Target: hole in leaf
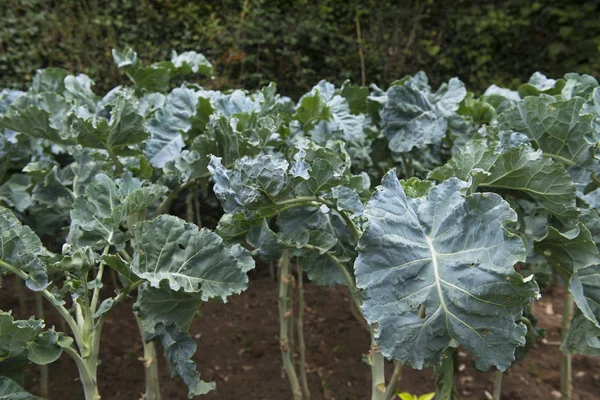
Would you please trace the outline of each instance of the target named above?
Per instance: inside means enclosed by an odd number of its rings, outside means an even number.
[[[420,304],[418,310],[418,317],[422,319],[425,319],[426,317],[426,308],[424,304]]]
[[[185,250],[185,246],[183,246],[183,245],[179,243],[178,246],[179,249],[181,250]]]

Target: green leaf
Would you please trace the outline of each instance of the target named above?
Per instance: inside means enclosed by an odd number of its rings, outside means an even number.
[[[68,167],[60,171],[58,170],[58,166],[54,166],[39,182],[37,182],[33,189],[31,199],[36,202],[51,207],[56,205],[59,209],[67,209],[71,207],[73,200],[73,196],[67,187],[71,180],[63,176],[71,170]]]
[[[150,162],[154,167],[161,168],[168,162],[174,160],[181,152],[184,146],[182,134],[190,130],[192,125],[190,118],[195,115],[198,102],[198,95],[193,91],[186,88],[177,88],[168,94],[163,105],[148,122],[147,128],[151,135],[150,139],[146,143],[144,151]]]
[[[453,348],[447,348],[444,352],[441,360],[435,365],[434,374],[436,377],[436,392],[438,395],[439,400],[460,400],[454,382],[455,373],[458,373],[457,362],[457,351]]]
[[[168,288],[168,285],[163,284],[160,288],[154,288],[146,284],[141,287],[134,308],[139,316],[145,331],[152,334],[156,333],[154,328],[162,324],[166,326],[174,325],[180,331],[184,332],[188,330],[194,317],[203,301],[197,293],[187,293],[182,290],[174,291]]]
[[[596,328],[600,329],[600,264],[590,265],[586,266],[584,264],[575,271],[569,283],[569,289],[577,306],[586,319],[593,323]],[[596,263],[600,262],[600,258],[596,256]]]
[[[8,112],[0,116],[0,129],[4,128],[38,139],[45,139],[58,144],[62,144],[67,140],[62,136],[63,124],[63,120],[66,116],[69,105],[64,98],[48,91],[34,95],[29,95],[18,97],[10,107]]]
[[[586,267],[595,264],[599,262],[598,251],[588,228],[579,222],[577,235],[573,237],[560,232],[553,227],[548,226],[548,235],[540,242],[534,244],[536,251],[545,256],[549,263],[564,279],[569,280],[577,269]]]
[[[215,389],[215,383],[202,381],[199,374],[196,370],[196,364],[190,359],[196,349],[196,343],[187,333],[180,331],[174,326],[166,326],[160,323],[155,329],[155,333],[147,336],[145,340],[158,340],[164,347],[167,360],[172,372],[173,377],[178,376],[182,378],[189,388],[188,398],[205,394]]]
[[[454,340],[466,348],[472,355],[478,369],[485,370],[495,366],[503,370],[509,367],[514,359],[515,347],[525,345],[526,327],[516,322],[524,308],[539,291],[534,281],[525,282],[514,270],[514,264],[525,259],[525,251],[522,241],[505,230],[504,223],[517,220],[516,214],[500,196],[490,193],[478,193],[463,197],[467,183],[452,178],[431,189],[427,198],[408,199],[393,170],[385,176],[365,211],[370,226],[359,242],[359,255],[354,266],[358,287],[363,289],[364,313],[368,323],[378,323],[376,338],[383,354],[416,368],[434,364],[442,357],[443,350]],[[420,308],[424,308],[425,318],[420,318]]]
[[[295,177],[300,178],[304,181],[297,185],[295,189],[296,194],[300,196],[316,195],[321,192],[326,191],[345,182],[349,178],[350,172],[350,157],[345,150],[344,143],[340,141],[328,142],[327,147],[322,147],[308,141],[297,145],[298,150],[294,157],[294,162],[290,171],[291,175]]]
[[[20,386],[15,382],[9,378],[4,376],[0,376],[0,400],[43,400],[39,397],[37,397],[27,392]]]
[[[62,94],[65,89],[64,81],[68,74],[66,70],[59,68],[48,68],[44,69],[38,70],[33,79],[30,90],[35,93],[49,92],[53,92],[57,94]]]
[[[222,164],[220,158],[212,156],[208,167],[215,182],[213,190],[220,201],[226,213],[234,213],[240,209],[247,208],[255,208],[266,202],[272,202],[285,187],[287,170],[289,165],[287,161],[270,155],[261,155],[251,158],[246,156],[236,161],[232,170],[227,170]]]
[[[102,259],[107,265],[113,269],[118,272],[122,282],[125,286],[133,283],[141,279],[133,273],[128,265],[119,255],[115,255],[107,254]]]
[[[478,169],[488,172],[478,183],[479,188],[503,191],[504,190],[519,192],[539,203],[564,224],[571,227],[576,223],[579,212],[576,205],[575,187],[570,176],[562,165],[554,163],[551,159],[544,157],[541,151],[537,151],[528,145],[502,149],[500,142],[484,139],[472,139],[458,151],[447,164],[430,172],[427,178],[442,181],[451,177],[456,177],[467,182],[473,170]]]
[[[119,90],[113,94],[113,98],[107,105],[110,110],[110,119],[94,116],[90,118],[75,117],[75,122],[73,125],[73,129],[77,136],[77,139],[80,144],[86,147],[106,150],[114,154],[124,154],[128,146],[134,145],[143,142],[148,136],[144,123],[143,117],[139,112],[139,103],[131,94],[124,90]]]
[[[90,184],[86,187],[85,194],[76,199],[71,210],[71,227],[67,241],[77,246],[103,246],[107,244],[119,244],[125,239],[120,227],[128,216],[142,213],[158,203],[167,190],[163,186],[153,184],[145,185],[139,180],[126,173],[122,178],[115,180],[104,174],[98,174]]]
[[[542,95],[538,97],[529,97],[521,101],[513,108],[501,114],[498,118],[500,130],[512,130],[523,133],[528,136],[530,140],[534,142],[536,147],[542,150],[545,156],[550,157],[564,165],[572,177],[574,182],[584,186],[588,184],[590,174],[596,173],[600,167],[598,162],[591,157],[591,151],[592,145],[588,142],[593,134],[592,126],[593,114],[579,115],[585,100],[577,97],[567,101],[558,101],[550,96]]]
[[[253,225],[246,236],[246,242],[256,249],[261,260],[266,261],[272,261],[277,260],[281,257],[282,251],[277,241],[277,236],[270,228],[266,220],[263,218],[262,223]]]
[[[189,51],[178,54],[173,50],[171,61],[173,68],[170,72],[170,76],[173,77],[181,75],[186,75],[192,73],[199,73],[205,76],[212,76],[212,64],[208,61],[204,55],[193,51]]]
[[[84,196],[77,197],[71,210],[71,225],[67,242],[77,246],[102,246],[108,243],[115,244],[122,240],[122,233],[119,228],[124,215],[123,207],[121,203],[117,184],[111,178],[104,174],[98,174],[92,183],[87,186]]]
[[[62,348],[58,343],[62,335],[53,330],[43,331],[44,325],[41,320],[35,320],[33,317],[27,320],[15,320],[10,313],[0,311],[0,360],[4,360],[17,357],[25,353],[30,361],[39,365],[45,365],[56,361],[62,353]]]
[[[538,96],[543,93],[550,95],[559,95],[567,82],[563,79],[556,80],[547,78],[546,76],[539,72],[535,72],[530,78],[528,82],[519,86],[518,91],[521,98],[524,98],[528,96]]]
[[[401,81],[392,85],[388,91],[386,100],[380,112],[383,132],[389,141],[389,148],[394,152],[402,153],[407,152],[415,147],[421,149],[430,144],[439,142],[446,134],[447,124],[447,119],[454,115],[458,109],[461,102],[467,94],[463,84],[456,78],[452,78],[448,83],[441,86],[436,93],[432,93],[424,73],[420,72],[413,77],[406,77]]]
[[[33,203],[31,196],[28,191],[31,185],[31,179],[25,174],[21,174],[17,173],[10,176],[10,178],[0,186],[0,200],[4,201],[8,205],[15,208],[17,211],[22,212],[29,208]]]
[[[131,268],[136,275],[148,281],[152,287],[159,288],[162,281],[167,281],[171,289],[175,291],[181,289],[189,293],[201,293],[203,301],[218,296],[225,301],[228,296],[245,290],[249,281],[244,271],[247,260],[242,256],[233,253],[232,248],[226,247],[220,237],[207,229],[198,230],[196,226],[173,216],[161,215],[153,220],[140,222],[134,226],[135,246],[134,258]]]
[[[578,309],[570,323],[570,327],[567,331],[560,348],[564,352],[568,354],[580,354],[592,356],[600,356],[600,329],[592,322],[583,315]]]
[[[86,74],[80,74],[76,76],[70,75],[64,78],[65,91],[64,94],[65,98],[69,99],[75,103],[85,105],[90,112],[96,112],[96,107],[97,99],[91,88],[95,84]]]
[[[369,90],[367,87],[363,87],[346,82],[342,85],[341,92],[341,96],[345,98],[348,103],[351,112],[356,115],[361,114],[367,114],[368,110],[367,105],[367,98],[369,95]]]
[[[245,215],[241,212],[233,214],[224,214],[219,221],[215,232],[228,243],[235,242],[243,240],[251,228],[252,227],[251,223],[247,221]]]
[[[0,206],[0,261],[1,261],[30,274],[30,278],[26,282],[27,286],[32,290],[43,290],[47,285],[46,266],[39,258],[40,255],[45,255],[46,251],[37,235],[27,226],[23,226],[10,210]]]

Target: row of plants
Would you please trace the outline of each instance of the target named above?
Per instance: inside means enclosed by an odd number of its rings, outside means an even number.
[[[500,399],[502,373],[523,358],[544,332],[536,328],[534,303],[543,287],[558,279],[566,288],[561,367],[562,398],[571,399],[571,354],[600,355],[599,176],[600,84],[590,75],[569,74],[555,81],[537,73],[516,91],[493,86],[477,98],[455,77],[434,91],[423,72],[394,82],[386,89],[344,83],[340,88],[323,80],[296,102],[277,94],[275,83],[256,91],[212,91],[188,82],[174,88],[172,83],[193,74],[211,77],[211,64],[196,52],[173,53],[171,60],[146,65],[133,50],[113,51],[115,64],[131,81],[98,97],[89,77],[54,68],[38,71],[28,91],[3,90],[0,94],[0,269],[50,303],[64,323],[48,328],[39,312],[28,320],[14,320],[10,310],[0,313],[0,394],[14,398],[36,398],[22,390],[24,366],[31,363],[45,366],[66,353],[77,364],[86,400],[98,399],[100,339],[105,318],[125,299],[135,298],[133,309],[144,344],[146,399],[161,399],[155,347],[161,344],[170,370],[189,387],[189,398],[212,391],[216,384],[202,381],[191,358],[197,345],[187,332],[201,304],[212,299],[223,300],[248,288],[248,272],[258,263],[277,265],[281,356],[293,399],[310,399],[305,358],[303,279],[320,286],[346,285],[358,322],[372,339],[370,348],[361,350],[372,372],[371,400],[411,397],[401,391],[401,368],[435,367],[437,399],[458,399],[454,382],[458,347],[468,352],[477,370],[495,370],[494,399]],[[214,231],[201,226],[208,213],[222,215]],[[395,362],[391,379],[385,376],[385,358]],[[104,298],[102,287],[110,282],[115,294]]]

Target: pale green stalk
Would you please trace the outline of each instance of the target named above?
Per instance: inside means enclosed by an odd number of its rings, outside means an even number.
[[[494,377],[493,396],[493,400],[500,400],[501,398],[501,389],[502,385],[503,371],[498,370],[494,372]]]
[[[560,368],[561,378],[561,400],[572,400],[572,355],[563,353],[561,356]],[[561,332],[563,339],[566,336],[571,324],[571,320],[573,316],[573,311],[574,303],[572,295],[566,289],[564,297],[564,305],[562,321],[562,332]]]
[[[294,365],[290,353],[290,341],[288,329],[289,325],[288,320],[290,316],[289,311],[290,306],[289,302],[290,298],[290,272],[289,251],[285,249],[281,258],[279,276],[279,311],[280,333],[280,343],[281,351],[285,372],[291,387],[293,398],[295,400],[302,400],[302,391]]]

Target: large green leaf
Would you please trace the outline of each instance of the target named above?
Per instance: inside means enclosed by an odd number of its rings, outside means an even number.
[[[9,378],[4,376],[0,376],[0,400],[43,400],[39,397],[37,397],[29,393],[19,385],[15,382]]]
[[[187,333],[179,330],[174,325],[166,326],[163,323],[156,325],[154,334],[147,335],[146,340],[158,340],[163,346],[165,350],[165,355],[172,372],[173,377],[177,376],[181,377],[188,387],[188,398],[205,394],[215,389],[215,383],[202,381],[199,374],[196,370],[196,364],[190,359],[196,349],[196,343]]]
[[[71,211],[71,224],[68,242],[80,246],[103,246],[107,244],[119,244],[125,239],[120,227],[127,216],[143,212],[160,201],[166,190],[163,186],[152,184],[147,185],[128,174],[119,179],[115,180],[104,174],[98,174],[86,188],[84,195],[77,198],[73,204]]]
[[[139,316],[145,331],[151,333],[155,333],[155,327],[162,323],[166,326],[175,325],[178,330],[183,331],[187,331],[202,301],[201,296],[197,293],[187,293],[183,290],[175,291],[169,289],[168,285],[164,284],[159,288],[154,288],[145,284],[141,288],[134,307]]]
[[[46,251],[37,235],[27,226],[23,226],[10,210],[0,206],[0,261],[8,264],[29,274],[29,278],[26,282],[27,286],[32,290],[43,290],[47,285],[46,266],[39,258],[40,255],[44,255]]]
[[[598,251],[588,228],[579,222],[577,235],[573,237],[569,235],[562,233],[553,227],[548,227],[548,235],[541,241],[534,244],[536,251],[545,256],[549,263],[565,280],[569,280],[578,269],[595,264],[599,262]]]
[[[596,328],[600,329],[600,264],[592,265],[578,268],[569,282],[569,289],[577,306],[585,317],[594,324]],[[596,262],[600,262],[600,257],[596,257]]]
[[[198,101],[198,96],[193,90],[181,87],[174,89],[167,97],[162,107],[156,112],[151,120],[149,120],[147,128],[151,135],[150,139],[146,142],[144,151],[150,162],[154,166],[161,169],[166,163],[176,158],[180,153],[184,146],[182,134],[188,131],[192,125],[189,119],[195,115]]]
[[[591,174],[597,173],[600,167],[598,161],[593,159],[591,152],[594,134],[591,123],[594,118],[591,114],[579,115],[585,100],[577,97],[567,101],[558,101],[553,97],[546,95],[541,95],[537,97],[527,97],[511,109],[504,112],[498,118],[500,129],[512,130],[523,133],[547,156],[565,165],[575,183],[585,186],[589,183]]]
[[[575,224],[579,213],[575,201],[575,187],[570,176],[562,165],[554,163],[551,159],[544,157],[541,151],[535,151],[531,146],[527,145],[502,149],[500,143],[489,139],[472,139],[457,152],[447,164],[432,171],[428,177],[440,181],[453,177],[457,177],[462,180],[467,181],[474,169],[480,169],[488,173],[478,183],[478,188],[500,190],[506,190],[519,192],[535,200],[566,225],[571,226]]]
[[[571,322],[570,328],[566,333],[561,346],[561,350],[566,353],[570,354],[574,353],[592,356],[600,356],[600,329],[591,321],[585,317],[581,311],[577,310]]]
[[[219,296],[225,301],[228,296],[246,290],[248,279],[245,271],[249,262],[249,252],[241,252],[236,248],[226,247],[219,236],[207,229],[198,230],[196,226],[173,216],[161,215],[153,220],[140,222],[134,226],[135,250],[132,271],[139,277],[147,280],[152,287],[159,288],[162,281],[167,281],[171,289],[175,291],[182,290],[189,293],[200,293],[203,300]]]
[[[14,207],[17,211],[22,212],[28,208],[33,204],[31,196],[28,190],[31,185],[31,179],[25,174],[17,174],[10,175],[10,178],[0,186],[0,200],[6,202],[9,206]]]
[[[396,83],[388,90],[386,100],[380,113],[383,132],[389,141],[389,148],[395,152],[407,152],[415,147],[420,149],[430,144],[439,142],[446,135],[447,121],[459,108],[459,104],[467,94],[464,85],[456,78],[452,78],[448,83],[441,86],[436,93],[431,93],[431,89],[428,84],[426,75],[422,71],[413,77],[407,77]]]
[[[73,129],[77,136],[78,143],[86,147],[100,149],[104,149],[117,155],[126,151],[128,146],[134,145],[143,142],[148,136],[142,115],[139,112],[139,103],[131,94],[124,90],[120,90],[112,94],[113,98],[107,105],[110,111],[110,119],[94,116],[90,118],[85,118],[77,116],[73,125]]]
[[[222,164],[220,158],[212,157],[209,165],[209,169],[215,182],[214,191],[221,202],[225,212],[234,213],[241,208],[255,208],[266,202],[272,201],[285,188],[288,165],[288,161],[269,155],[261,155],[253,158],[245,157],[237,160],[232,170],[227,170]]]
[[[56,361],[62,353],[62,348],[58,343],[61,336],[53,330],[44,331],[44,323],[40,320],[35,320],[33,317],[28,320],[15,320],[10,313],[0,311],[0,361],[26,354],[30,361],[39,365],[45,365]]]
[[[11,105],[8,112],[0,117],[0,129],[4,128],[38,139],[46,139],[59,144],[63,144],[66,140],[62,135],[64,119],[66,116],[69,105],[64,98],[54,93],[48,92],[45,92],[33,95],[33,94],[18,97]]]
[[[503,226],[506,221],[516,221],[517,215],[500,196],[490,193],[479,193],[463,196],[468,184],[453,178],[431,189],[426,198],[408,199],[393,170],[385,176],[365,211],[370,226],[359,242],[359,255],[354,266],[358,287],[363,289],[364,313],[368,322],[377,326],[376,339],[385,355],[417,368],[432,364],[439,360],[444,350],[454,339],[472,354],[477,369],[486,370],[494,366],[503,370],[509,367],[514,359],[515,347],[525,345],[526,327],[516,322],[524,308],[539,291],[534,281],[525,282],[522,276],[514,272],[514,263],[525,260],[525,250],[520,239],[508,233]]]

